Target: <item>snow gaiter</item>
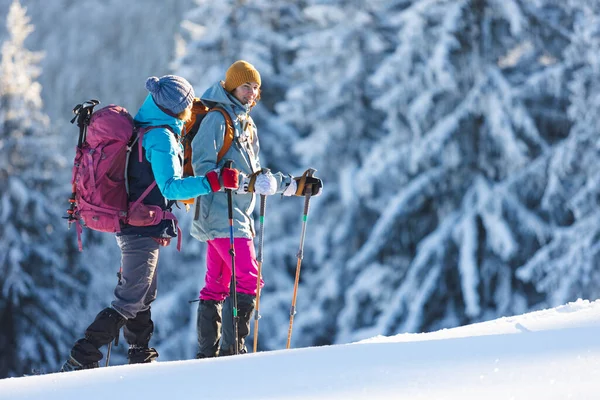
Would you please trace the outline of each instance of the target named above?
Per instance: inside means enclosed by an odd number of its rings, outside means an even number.
[[[124,329],[124,336],[127,342],[130,346],[128,353],[129,364],[146,363],[154,361],[158,356],[158,352],[153,348],[149,348],[149,342],[154,330],[154,325],[151,316],[151,312],[149,308],[148,310],[138,312],[135,318],[127,320]]]
[[[207,300],[200,300],[198,308],[197,319],[198,352],[195,358],[201,358],[216,357],[218,354],[218,349],[220,338],[220,333],[222,318],[223,301]]]
[[[83,365],[94,364],[103,358],[102,354],[99,350],[102,346],[112,342],[117,336],[122,326],[126,323],[126,319],[113,308],[104,308],[96,317],[92,324],[85,330],[85,338],[77,341],[71,351],[71,356],[78,362]]]
[[[247,353],[247,349],[245,345],[245,340],[250,331],[250,320],[255,307],[256,296],[242,293],[237,293],[238,305],[238,344],[239,354]],[[224,314],[222,343],[219,355],[223,356],[234,355],[234,335],[233,322],[231,317],[232,309],[232,302],[229,296],[224,303]]]
[[[148,347],[149,342],[154,330],[154,325],[151,316],[151,311],[149,309],[144,311],[138,312],[135,318],[127,320],[123,331],[125,339],[129,345],[136,345],[142,347]]]

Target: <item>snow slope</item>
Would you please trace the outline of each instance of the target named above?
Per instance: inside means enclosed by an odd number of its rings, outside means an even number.
[[[159,399],[195,400],[200,399],[397,399],[484,399],[491,400],[546,399],[600,399],[600,301],[579,300],[556,308],[430,333],[377,337],[353,344],[276,351],[208,360],[193,360],[157,363],[133,366],[119,366],[79,372],[63,373],[0,380],[0,400],[22,400],[29,399],[62,400],[84,398],[88,400],[117,398],[150,400]]]

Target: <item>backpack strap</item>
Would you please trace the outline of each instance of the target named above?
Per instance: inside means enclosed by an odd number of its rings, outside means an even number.
[[[204,105],[200,99],[196,97],[193,102],[192,109],[192,118],[186,122],[184,127],[185,129],[185,134],[181,136],[184,138],[188,133],[198,129],[198,126],[200,122],[197,117],[197,115],[202,114],[206,114],[210,111],[208,107]]]
[[[143,161],[142,156],[142,148],[143,136],[149,131],[154,129],[163,128],[168,130],[174,133],[172,129],[169,125],[161,125],[157,126],[137,127],[136,126],[137,132],[137,133],[132,145],[137,141],[138,147],[138,160],[140,163]]]
[[[230,148],[233,142],[234,136],[234,131],[233,122],[228,112],[224,108],[220,107],[215,107],[208,112],[217,111],[221,113],[225,119],[226,125],[226,132],[225,132],[223,144],[217,155],[217,165],[221,161],[227,152]]]
[[[136,136],[134,140],[134,144],[137,140],[138,148],[138,161],[141,163],[143,160],[142,155],[143,151],[142,141],[143,143],[143,138],[144,134],[150,130],[156,128],[154,127],[139,127],[138,129],[137,127],[137,132]]]
[[[166,220],[164,219],[173,220],[177,229],[177,239],[178,237],[177,244],[177,250],[179,251],[181,250],[182,236],[182,232],[179,226],[177,217],[170,211],[165,211],[167,210],[163,211],[163,215],[162,220]]]
[[[138,131],[136,136],[134,140],[134,144],[136,140],[137,141],[138,147],[138,162],[142,163],[143,159],[142,156],[143,150],[142,141],[143,143],[143,138],[144,134],[149,130],[146,128],[138,128]]]
[[[135,126],[136,133],[135,131],[133,139],[128,146],[128,150],[126,159],[125,174],[125,180],[126,190],[129,195],[129,182],[128,177],[130,153],[132,148],[137,142],[138,148],[138,162],[143,162],[142,153],[142,146],[143,138],[144,134],[153,129],[159,128],[163,128],[167,129],[172,132],[171,126],[165,125],[160,125],[162,126],[136,127]]]
[[[130,205],[130,208],[134,208],[140,204],[146,198],[153,188],[157,185],[156,181],[153,181],[148,187],[140,196],[137,200]]]
[[[81,223],[79,219],[78,219],[75,221],[76,225],[76,230],[77,236],[78,248],[80,252],[83,251],[82,244],[82,238],[81,238],[83,227],[82,229]]]

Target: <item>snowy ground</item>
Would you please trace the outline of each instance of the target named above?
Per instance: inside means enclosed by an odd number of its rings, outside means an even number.
[[[0,400],[42,399],[46,400],[93,399],[193,400],[204,399],[275,399],[279,400],[298,399],[416,399],[439,400],[445,399],[528,400],[572,399],[577,400],[600,399],[600,301],[590,302],[581,300],[557,308],[427,334],[405,334],[392,337],[378,337],[352,344],[268,352],[208,360],[194,360],[101,368],[95,370],[0,380]]]

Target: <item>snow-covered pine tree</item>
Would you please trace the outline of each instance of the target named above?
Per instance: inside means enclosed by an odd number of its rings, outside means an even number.
[[[390,24],[398,29],[398,47],[383,62],[370,81],[379,94],[374,107],[385,114],[389,134],[373,146],[357,179],[357,185],[364,189],[364,205],[379,214],[362,248],[346,263],[346,272],[355,280],[345,295],[344,307],[338,320],[338,341],[348,341],[379,334],[428,331],[521,312],[543,305],[543,296],[516,275],[516,271],[549,241],[558,226],[540,202],[547,180],[545,166],[555,145],[568,136],[570,123],[565,112],[568,99],[565,79],[567,75],[562,54],[569,41],[552,21],[557,14],[564,18],[560,25],[568,25],[569,18],[557,4],[514,1],[473,0],[452,1],[413,1],[390,18]],[[382,290],[373,293],[373,283]],[[391,181],[396,190],[389,190]]]
[[[598,269],[600,252],[600,211],[598,207],[600,196],[600,151],[597,128],[599,124],[600,106],[600,4],[596,1],[571,1],[559,3],[564,9],[561,21],[573,21],[566,31],[563,22],[554,21],[554,30],[560,29],[562,35],[568,40],[569,44],[561,58],[562,68],[569,72],[569,85],[565,93],[569,101],[568,115],[573,124],[569,137],[554,147],[544,164],[545,174],[540,174],[544,179],[545,187],[540,199],[540,206],[545,212],[549,221],[555,226],[548,243],[539,249],[516,274],[521,279],[535,284],[537,291],[544,294],[546,306],[556,306],[580,297],[594,299],[600,297],[600,273]]]
[[[569,135],[570,124],[566,111],[569,100],[566,83],[569,71],[562,58],[569,41],[568,28],[573,17],[560,3],[483,0],[431,1],[384,1],[373,4],[371,15],[379,16],[378,28],[385,40],[378,51],[355,56],[373,59],[378,68],[357,76],[351,52],[339,55],[331,45],[324,54],[344,61],[329,63],[309,52],[294,64],[304,71],[294,89],[304,88],[299,96],[290,90],[287,103],[277,105],[291,117],[287,122],[313,137],[302,153],[321,157],[316,167],[323,171],[341,171],[336,174],[325,173],[326,197],[315,201],[313,220],[319,220],[318,246],[309,242],[304,256],[315,253],[318,267],[305,275],[306,284],[300,287],[309,318],[296,318],[301,345],[330,342],[347,342],[379,334],[433,330],[520,312],[543,304],[544,295],[515,272],[551,239],[552,231],[560,228],[540,203],[547,181],[545,166],[552,153],[551,149]],[[326,104],[340,104],[360,79],[363,85],[362,96],[348,96],[368,108],[361,113],[351,107],[327,108]],[[336,122],[347,109],[355,111],[355,124],[346,128],[344,139],[333,140]],[[316,119],[288,111],[308,109],[317,102],[322,113]],[[365,26],[345,40],[343,48],[354,48],[352,39],[368,36],[369,29]],[[322,28],[316,40],[301,47],[318,47],[327,35]],[[344,20],[351,20],[351,7],[344,7]],[[339,161],[353,152],[356,156],[344,163]],[[337,89],[340,81],[346,84],[347,92]]]
[[[55,179],[66,166],[55,147],[56,140],[47,117],[42,113],[41,86],[36,80],[40,72],[38,65],[42,54],[26,50],[24,41],[33,29],[23,7],[15,0],[7,16],[8,39],[2,44],[0,68],[0,349],[0,377],[17,376],[35,369],[56,367],[57,363],[68,354],[70,332],[74,323],[71,317],[80,310],[84,287],[81,282],[86,280],[86,275],[73,266],[73,241],[66,239],[66,223],[60,216],[64,209],[57,209],[59,188],[65,189]]]
[[[42,95],[44,110],[52,120],[53,126],[68,131],[69,112],[75,103],[94,98],[101,100],[103,104],[115,103],[124,106],[131,112],[135,112],[147,94],[143,84],[146,78],[153,75],[163,75],[169,72],[168,64],[176,52],[175,36],[183,15],[192,5],[195,0],[146,0],[142,2],[131,2],[125,8],[121,0],[88,1],[74,2],[70,0],[56,0],[41,7],[38,0],[21,0],[36,28],[27,41],[47,51],[40,65],[44,72],[39,80],[44,88]],[[11,0],[0,0],[0,15],[5,16]],[[72,149],[71,142],[67,141],[68,150]]]

